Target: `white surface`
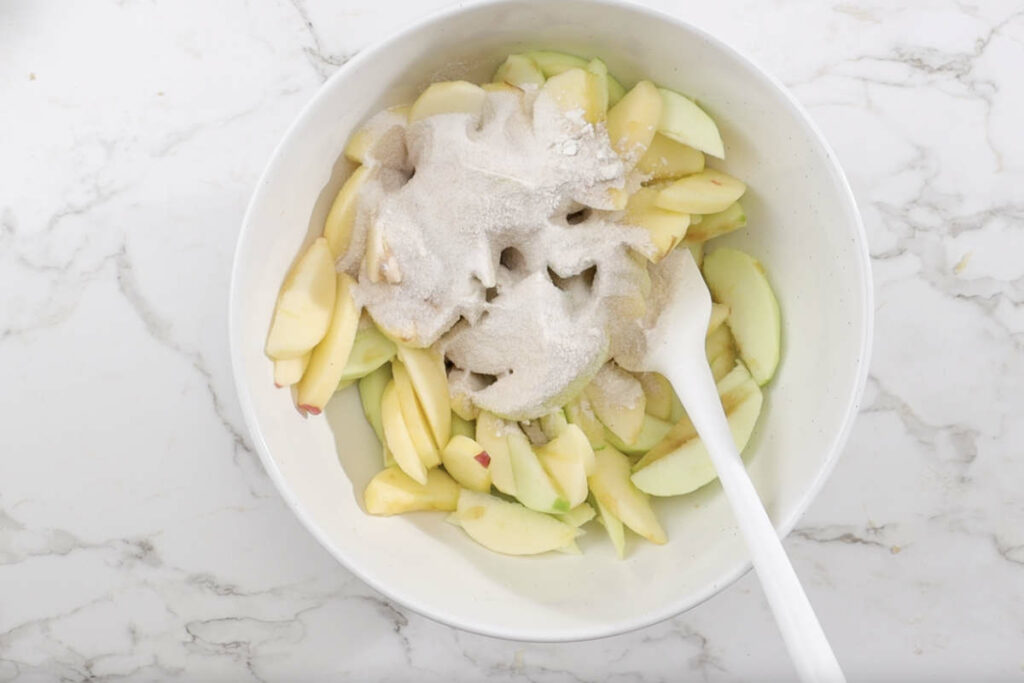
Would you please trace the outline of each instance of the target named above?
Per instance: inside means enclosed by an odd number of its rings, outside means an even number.
[[[347,573],[303,530],[265,477],[243,432],[228,369],[224,307],[231,253],[246,200],[275,142],[334,65],[415,16],[445,3],[369,3],[5,3],[0,13],[0,381],[5,441],[0,466],[0,680],[114,676],[284,680],[323,678],[451,680],[785,680],[793,674],[752,576],[683,616],[626,636],[575,645],[530,645],[467,635],[397,609]],[[1024,57],[1024,20],[1017,3],[922,3],[897,11],[882,3],[724,3],[687,3],[685,18],[741,48],[792,87],[832,142],[859,196],[875,258],[877,338],[865,406],[841,463],[787,546],[850,679],[1011,679],[1024,677],[1024,509],[1021,505],[1024,359],[1020,353],[1024,228],[1019,192],[1024,175],[1019,65]]]
[[[480,633],[526,640],[566,640],[607,636],[660,621],[706,598],[736,577],[745,565],[746,552],[724,498],[713,486],[690,497],[659,501],[656,509],[673,543],[663,548],[637,542],[624,563],[617,560],[600,530],[581,539],[584,556],[556,554],[539,558],[507,558],[485,551],[437,514],[384,520],[361,513],[361,491],[380,466],[379,449],[351,391],[328,406],[326,420],[305,420],[293,408],[291,395],[273,387],[263,343],[279,287],[301,244],[322,231],[325,210],[351,165],[336,160],[352,127],[381,107],[410,100],[437,72],[481,82],[511,50],[563,41],[585,55],[600,45],[603,59],[625,78],[646,69],[655,81],[696,94],[717,118],[727,139],[729,168],[754,188],[745,204],[751,223],[763,226],[729,238],[760,255],[786,308],[784,335],[790,347],[806,351],[788,357],[773,385],[751,456],[751,472],[777,525],[788,530],[834,463],[864,375],[863,350],[868,333],[865,249],[848,190],[823,148],[787,98],[754,69],[706,37],[646,11],[569,0],[553,3],[512,0],[438,17],[358,56],[332,78],[287,134],[260,181],[245,220],[232,284],[231,345],[243,413],[268,468],[311,531],[360,578],[399,602],[433,618]],[[671,64],[701,64],[701,70],[680,75]],[[808,252],[829,268],[806,267]],[[364,93],[361,103],[352,103],[350,92]],[[584,12],[589,13],[586,25],[573,23]],[[823,226],[817,218],[824,214],[835,218]],[[448,35],[473,36],[452,43]],[[643,45],[628,36],[647,36]]]

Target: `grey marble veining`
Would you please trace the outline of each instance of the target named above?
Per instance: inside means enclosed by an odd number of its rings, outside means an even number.
[[[553,681],[788,680],[793,674],[755,580],[751,576],[683,616],[633,634],[569,645],[511,643],[451,630],[389,603],[342,569],[300,526],[267,480],[245,433],[230,378],[224,322],[230,259],[245,203],[267,157],[291,119],[329,74],[366,45],[445,2],[287,0],[211,3],[11,0],[0,8],[0,367],[0,680],[291,680]],[[789,85],[822,127],[850,176],[869,232],[877,291],[877,342],[864,407],[842,462],[787,545],[851,680],[1024,680],[1024,194],[1024,80],[1024,11],[1019,2],[771,2],[677,3],[664,0],[647,3],[687,18],[747,52]]]

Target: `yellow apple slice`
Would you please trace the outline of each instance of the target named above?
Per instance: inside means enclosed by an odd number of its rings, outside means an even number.
[[[659,133],[653,137],[647,150],[636,165],[637,170],[644,174],[651,176],[651,180],[657,181],[677,179],[684,176],[703,171],[705,167],[705,158],[702,152]]]
[[[569,423],[562,409],[557,409],[543,416],[539,420],[540,426],[543,432],[548,439],[554,439],[568,427]]]
[[[580,112],[584,120],[590,123],[596,123],[604,120],[606,115],[600,84],[596,75],[583,69],[570,69],[550,78],[541,88],[541,96],[550,97],[563,113],[570,114]]]
[[[669,381],[662,374],[650,372],[644,372],[636,375],[646,397],[646,413],[663,421],[669,421],[671,417],[672,406],[674,391]]]
[[[581,394],[565,405],[564,410],[568,422],[579,426],[587,437],[593,449],[597,449],[605,445],[605,428],[594,412],[592,404],[585,394]]]
[[[409,434],[424,465],[429,469],[440,464],[440,453],[431,433],[429,426],[413,386],[408,370],[404,364],[397,360],[392,363],[392,369],[403,418]]]
[[[407,369],[417,396],[425,414],[436,444],[446,444],[450,438],[452,408],[444,359],[439,351],[435,348],[418,349],[400,345],[397,351],[398,357]]]
[[[607,65],[601,60],[596,58],[587,63],[586,70],[596,76],[594,84],[597,89],[596,98],[600,109],[607,112],[609,104],[608,75]]]
[[[344,151],[346,158],[358,164],[366,164],[374,160],[374,151],[383,140],[397,127],[403,127],[407,124],[410,105],[400,105],[388,109],[374,116],[369,122],[354,133],[350,137]]]
[[[565,495],[570,506],[575,507],[584,503],[588,494],[587,471],[593,469],[594,453],[585,434],[575,425],[568,425],[558,436],[536,449],[536,455],[544,469]],[[588,461],[592,462],[588,468]]]
[[[358,389],[364,414],[379,440],[386,450],[385,438],[381,414],[381,400],[385,389],[392,379],[392,373],[390,364],[385,364],[365,377],[358,381]]]
[[[719,132],[713,120],[693,101],[678,93],[664,88],[659,88],[664,103],[658,128],[660,133],[677,141],[718,158],[724,158],[724,146]]]
[[[319,414],[338,386],[352,348],[361,313],[354,302],[352,290],[356,282],[346,273],[337,273],[335,306],[329,328],[323,339],[312,351],[309,364],[298,386],[297,397],[299,408],[307,413]]]
[[[629,459],[610,445],[596,452],[596,466],[594,472],[589,478],[589,484],[596,500],[629,528],[641,536],[656,544],[664,544],[668,539],[651,506],[648,496],[636,487],[630,479],[631,469]]]
[[[461,435],[471,438],[475,437],[475,422],[472,420],[466,420],[453,411],[451,422],[451,432],[452,436]]]
[[[746,226],[747,222],[745,211],[739,202],[735,202],[722,211],[712,214],[704,215],[701,221],[686,235],[686,242],[703,242],[728,233]]]
[[[414,480],[422,484],[427,484],[427,469],[419,455],[405,424],[397,391],[393,380],[386,386],[381,399],[381,419],[387,447],[393,456],[397,465],[409,476]]]
[[[386,516],[414,511],[433,510],[451,511],[456,509],[460,493],[459,485],[442,470],[431,470],[427,475],[426,484],[415,481],[395,465],[381,471],[370,480],[364,492],[364,503],[369,514]]]
[[[717,383],[728,375],[736,366],[738,358],[733,337],[727,325],[722,325],[706,338],[706,355],[714,378]]]
[[[710,214],[725,210],[745,193],[746,187],[742,181],[714,169],[706,169],[699,173],[684,177],[664,187],[659,194],[655,202],[658,207],[683,213]]]
[[[594,508],[588,502],[584,502],[570,510],[569,512],[557,514],[557,518],[577,528],[581,527],[585,524],[594,519],[597,513]]]
[[[466,436],[459,435],[452,437],[441,453],[442,463],[449,474],[463,487],[476,491],[486,492],[490,490],[491,482],[490,464],[491,458],[485,449],[473,439]]]
[[[499,92],[519,94],[522,92],[521,89],[504,82],[498,83],[485,83],[480,86],[484,91],[489,93],[494,92]]]
[[[510,431],[507,436],[510,460],[515,481],[516,497],[524,506],[537,511],[555,513],[568,511],[572,506],[552,481],[538,459],[525,435],[520,430]]]
[[[323,235],[327,239],[332,255],[336,259],[344,255],[351,240],[352,230],[355,223],[359,196],[359,192],[371,175],[370,168],[361,165],[350,176],[339,191],[330,209],[325,222]]]
[[[690,221],[690,215],[656,207],[656,201],[661,190],[661,186],[641,187],[628,199],[624,220],[627,224],[643,228],[648,232],[656,252],[647,255],[651,262],[656,263],[679,244],[686,234]]]
[[[309,362],[310,354],[307,354],[299,358],[279,360],[275,360],[273,364],[274,382],[276,387],[283,387],[290,386],[300,381]]]
[[[606,436],[609,443],[621,452],[632,456],[644,454],[659,443],[672,428],[673,423],[655,417],[645,413],[641,430],[634,442],[628,444],[619,439],[611,430],[606,430]]]
[[[507,436],[512,431],[518,431],[518,426],[507,422],[489,412],[481,411],[476,422],[476,440],[491,456],[490,468],[493,485],[503,493],[514,496],[516,492],[515,479],[512,468]]]
[[[648,80],[638,82],[607,114],[607,130],[612,146],[630,169],[644,156],[654,137],[661,114],[662,100],[657,88]]]
[[[410,109],[409,118],[410,123],[440,114],[462,113],[479,116],[486,98],[486,93],[480,86],[464,81],[446,81],[432,84],[419,96]]]
[[[592,494],[591,499],[597,512],[598,520],[605,529],[611,541],[619,559],[623,559],[625,555],[625,536],[623,522],[617,518],[598,500]]]
[[[712,304],[708,327],[707,336],[709,336],[723,324],[725,323],[731,311],[727,305],[716,302]]]
[[[539,67],[546,78],[553,77],[573,68],[586,69],[596,60],[589,61],[576,56],[553,51],[533,51],[523,55],[529,57]],[[609,106],[616,104],[625,95],[625,90],[619,81],[608,73],[605,65],[604,70],[607,85]]]
[[[526,55],[512,54],[505,61],[496,71],[492,79],[496,83],[505,83],[520,88],[527,86],[539,87],[545,80],[544,74],[533,60]]]
[[[641,490],[655,496],[682,495],[693,491],[714,480],[717,476],[706,449],[689,419],[684,417],[659,444],[635,465],[631,481]],[[744,366],[739,363],[731,373],[720,381],[718,386],[735,443],[741,453],[748,442],[759,416],[763,400],[761,391]]]
[[[553,517],[527,508],[517,503],[509,502],[487,494],[463,489],[460,494],[455,519],[467,534],[478,543],[493,551],[510,555],[527,555],[544,553],[570,545],[579,533],[577,528]]]
[[[781,343],[781,323],[778,303],[761,264],[746,253],[734,249],[720,248],[706,257],[703,270],[706,281],[714,299],[729,306],[730,312],[727,323],[734,338],[740,356],[759,385],[767,383],[774,374],[779,362]]]
[[[298,261],[285,279],[278,297],[265,349],[268,356],[281,360],[299,358],[307,354],[325,335],[329,326],[335,302],[337,286],[333,258],[326,239],[317,238]]]
[[[606,363],[598,372],[584,392],[593,408],[593,412],[599,420],[625,443],[632,443],[640,433],[646,408],[646,398],[639,382],[630,374],[613,363]]]

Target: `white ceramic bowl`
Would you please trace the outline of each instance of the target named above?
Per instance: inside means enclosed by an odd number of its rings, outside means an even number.
[[[642,77],[697,98],[719,124],[727,149],[726,170],[747,181],[748,228],[721,241],[744,247],[763,261],[777,292],[783,313],[784,357],[751,446],[750,472],[781,534],[790,531],[834,467],[856,412],[866,374],[872,323],[871,287],[865,239],[854,199],[832,152],[803,111],[782,86],[728,46],[679,20],[631,5],[589,0],[503,0],[453,9],[424,20],[359,55],[337,71],[298,117],[273,155],[251,201],[237,247],[230,300],[230,342],[238,391],[245,418],[268,473],[305,526],[348,569],[393,600],[436,620],[488,635],[538,641],[586,639],[623,632],[665,619],[699,603],[734,581],[749,567],[747,554],[717,483],[684,498],[658,500],[656,508],[671,540],[664,547],[630,539],[626,561],[619,561],[598,527],[582,539],[584,554],[513,558],[479,548],[438,512],[379,519],[363,513],[360,493],[380,465],[380,449],[360,410],[354,388],[336,397],[322,418],[300,418],[288,391],[273,388],[270,364],[262,350],[278,287],[299,250],[320,232],[327,206],[351,167],[340,156],[346,139],[357,125],[382,107],[411,101],[429,81],[459,77],[482,83],[508,53],[541,47],[600,57],[627,86]]]

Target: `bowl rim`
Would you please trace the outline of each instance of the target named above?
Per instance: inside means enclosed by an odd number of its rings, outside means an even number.
[[[308,515],[282,475],[264,439],[252,400],[245,385],[245,369],[242,355],[241,322],[237,319],[243,295],[239,284],[243,251],[257,200],[282,151],[290,146],[310,110],[316,107],[332,83],[408,35],[432,24],[439,24],[457,15],[484,7],[544,0],[476,0],[439,9],[411,22],[365,48],[336,70],[297,113],[270,155],[269,160],[254,187],[242,221],[233,256],[228,299],[228,339],[234,385],[245,423],[261,461],[276,489],[308,532],[347,570],[385,597],[435,622],[480,635],[524,642],[578,642],[623,634],[660,623],[696,607],[736,582],[753,567],[747,556],[722,572],[720,578],[694,597],[667,603],[663,609],[629,619],[556,632],[509,630],[440,613],[388,585],[382,583],[350,561],[343,549],[335,546],[315,521]],[[863,325],[853,389],[848,398],[842,424],[829,445],[827,458],[788,516],[774,525],[781,538],[789,534],[820,492],[834,470],[858,415],[870,367],[874,324],[874,291],[867,236],[856,198],[833,149],[807,111],[785,85],[747,55],[703,29],[673,15],[624,0],[580,0],[591,5],[624,9],[681,27],[737,59],[772,86],[820,146],[854,222],[857,259],[863,290]]]

